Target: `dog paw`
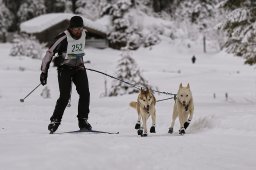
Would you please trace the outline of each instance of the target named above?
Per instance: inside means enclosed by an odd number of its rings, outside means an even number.
[[[156,133],[155,128],[155,126],[151,126],[150,131],[150,133]]]
[[[140,129],[137,131],[138,135],[142,135],[143,134],[143,130]]]
[[[179,134],[182,135],[186,134],[185,133],[185,129],[183,128],[179,130]]]
[[[172,134],[173,132],[173,128],[171,127],[170,126],[168,133]]]
[[[142,137],[147,137],[147,133],[145,133],[140,136]]]
[[[135,128],[136,129],[140,129],[140,123],[136,123]]]

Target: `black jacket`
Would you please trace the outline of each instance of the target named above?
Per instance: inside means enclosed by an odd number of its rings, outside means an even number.
[[[67,46],[68,44],[67,40],[67,36],[64,31],[56,37],[54,41],[50,46],[45,55],[42,61],[41,67],[41,71],[45,73],[47,73],[51,62],[53,57],[57,52],[58,56],[56,59],[55,65],[59,66],[62,65],[76,66],[80,66],[84,64],[82,56],[81,58],[73,59],[64,59],[66,55],[67,51]]]

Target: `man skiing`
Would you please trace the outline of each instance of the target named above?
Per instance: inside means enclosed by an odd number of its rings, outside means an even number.
[[[51,133],[55,132],[58,128],[61,122],[62,116],[70,98],[71,88],[73,82],[79,95],[78,112],[77,119],[78,117],[78,125],[80,129],[84,129],[91,130],[92,128],[88,121],[89,108],[90,100],[90,95],[87,75],[83,60],[85,43],[86,35],[86,31],[84,28],[83,19],[79,16],[73,16],[70,20],[70,22],[67,30],[66,30],[57,36],[53,44],[49,48],[46,53],[42,61],[41,70],[40,81],[43,86],[47,84],[48,71],[50,63],[55,53],[58,53],[58,57],[55,58],[55,64],[58,68],[58,79],[60,95],[57,101],[53,114],[50,119],[50,123],[48,129]]]

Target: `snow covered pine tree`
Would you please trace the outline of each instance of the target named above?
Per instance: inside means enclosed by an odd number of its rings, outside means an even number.
[[[228,0],[220,7],[223,7],[227,13],[226,18],[226,19],[222,24],[222,30],[224,30],[226,34],[226,38],[224,46],[226,48],[227,52],[232,53],[238,56],[245,58],[245,63],[251,65],[256,64],[256,31],[255,33],[256,25],[256,5],[255,1],[251,0],[246,0],[242,1],[238,0]]]
[[[130,56],[128,52],[122,54],[123,57],[118,61],[117,69],[116,74],[117,72],[117,78],[133,84],[136,86],[145,86],[148,84],[146,80],[143,78],[137,65],[134,59]],[[139,91],[138,89],[123,82],[118,80],[114,79],[110,90],[109,96],[115,96],[127,94],[138,93]]]
[[[135,19],[128,13],[130,9],[132,6],[131,0],[120,0],[113,4],[114,5],[109,5],[108,7],[103,10],[106,10],[102,13],[106,14],[110,14],[112,17],[113,30],[111,32],[108,36],[109,44],[109,46],[115,49],[121,49],[123,48],[133,50],[139,48],[141,40],[141,36],[138,32],[137,28],[136,27],[131,20]]]
[[[8,28],[12,25],[14,17],[10,10],[1,2],[1,0],[0,1],[0,22],[1,20],[0,25],[0,38],[4,43],[6,40],[6,35]]]

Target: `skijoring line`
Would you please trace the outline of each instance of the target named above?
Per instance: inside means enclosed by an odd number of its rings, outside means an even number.
[[[87,68],[85,69],[93,72],[96,72],[104,75],[117,80],[127,84],[139,90],[142,89],[136,86],[136,85],[120,79],[105,73],[94,69]],[[166,100],[173,99],[175,100],[176,98],[176,94],[167,92],[164,92],[156,90],[150,89],[154,92],[160,93],[162,94],[169,95],[173,96],[173,97],[160,100],[157,100],[157,102]]]
[[[113,76],[107,74],[100,71],[88,68],[85,69],[87,70],[99,73],[114,79],[118,80],[127,84],[139,90],[141,89],[138,87],[137,88],[135,84],[132,84],[123,80],[117,78]]]
[[[172,97],[158,100],[155,101],[158,102],[172,99],[176,100],[176,94]]]

